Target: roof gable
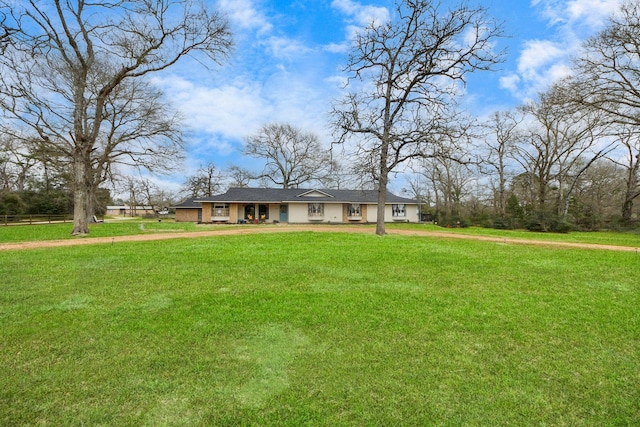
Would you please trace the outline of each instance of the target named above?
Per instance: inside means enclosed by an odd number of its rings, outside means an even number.
[[[334,196],[328,193],[321,190],[320,190],[312,189],[314,190],[305,191],[305,192],[298,195],[296,197],[302,198],[303,197],[322,197],[326,198],[327,197],[331,198],[335,198]]]

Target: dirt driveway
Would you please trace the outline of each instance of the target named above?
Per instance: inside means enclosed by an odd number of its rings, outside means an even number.
[[[19,250],[54,247],[100,244],[112,244],[120,242],[153,241],[159,240],[189,238],[265,233],[298,232],[302,231],[313,232],[323,232],[374,233],[374,229],[370,227],[336,225],[338,226],[323,225],[319,226],[307,225],[288,225],[249,226],[241,226],[216,230],[185,232],[152,232],[148,234],[111,237],[87,237],[62,240],[21,242],[0,244],[0,251],[7,250]],[[622,251],[638,253],[639,248],[621,246],[547,241],[540,240],[518,239],[460,234],[447,232],[411,230],[399,230],[394,229],[386,231],[391,235],[401,235],[420,236],[445,239],[465,239],[511,244],[537,245],[551,247]]]

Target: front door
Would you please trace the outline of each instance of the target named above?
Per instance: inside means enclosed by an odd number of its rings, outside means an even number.
[[[288,222],[288,205],[284,204],[281,204],[279,210],[280,214],[279,217],[279,221],[282,222]]]

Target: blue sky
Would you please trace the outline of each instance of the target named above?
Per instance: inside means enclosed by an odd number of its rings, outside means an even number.
[[[225,66],[209,68],[186,62],[155,78],[175,107],[181,111],[190,130],[188,141],[188,156],[184,170],[172,176],[161,178],[162,185],[177,191],[184,175],[192,174],[199,166],[212,162],[221,170],[233,164],[257,169],[258,163],[241,155],[243,139],[267,123],[284,122],[315,133],[328,145],[331,139],[328,117],[331,101],[341,96],[341,85],[346,75],[340,71],[346,60],[350,37],[356,29],[371,21],[388,19],[393,9],[393,0],[217,0],[209,3],[228,14],[236,45],[234,52]],[[622,0],[479,0],[468,3],[488,8],[490,15],[502,21],[507,38],[499,40],[497,48],[507,48],[506,61],[497,72],[475,74],[467,85],[464,103],[469,111],[480,117],[489,115],[492,111],[511,108],[536,95],[556,79],[567,75],[570,56],[577,54],[581,41],[602,29],[607,17],[616,11]],[[442,0],[443,5],[457,3]]]

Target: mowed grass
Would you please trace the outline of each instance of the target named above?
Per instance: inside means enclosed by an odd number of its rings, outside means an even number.
[[[514,239],[537,240],[559,242],[613,245],[640,248],[640,231],[619,232],[607,231],[598,231],[586,232],[574,231],[567,233],[535,232],[524,230],[502,230],[480,227],[446,228],[431,224],[412,224],[396,223],[398,224],[387,224],[387,230],[402,229],[406,230],[427,231],[433,231],[448,234],[458,234],[478,236],[496,237],[508,239]]]
[[[345,425],[640,425],[640,257],[632,252],[563,249],[393,235],[300,232],[296,233],[230,236],[0,252],[0,425],[117,425],[121,426],[248,425],[328,426]]]
[[[498,237],[508,239],[520,239],[627,246],[640,249],[640,232],[636,231],[624,232],[616,232],[600,231],[596,232],[540,233],[523,230],[500,230],[478,227],[454,228],[444,228],[428,223],[418,224],[396,223],[386,224],[386,229],[391,233],[395,230],[409,230],[478,236]],[[262,229],[287,227],[285,223],[276,225],[270,224],[225,225],[221,224],[198,224],[187,222],[175,222],[171,220],[158,221],[153,219],[128,218],[124,219],[116,219],[108,218],[106,223],[89,225],[90,231],[89,237],[113,237],[133,235],[218,230],[233,228],[251,229],[258,228]],[[31,241],[63,240],[85,238],[71,236],[72,222],[52,224],[9,226],[0,226],[0,244]],[[345,224],[315,224],[326,228],[339,227]],[[367,228],[374,232],[375,224],[363,224],[357,226]]]
[[[194,223],[185,222],[177,223],[173,221],[163,221],[139,219],[107,220],[107,223],[89,224],[90,237],[109,237],[180,231],[197,231],[201,228]],[[36,225],[22,225],[0,226],[0,243],[8,243],[17,242],[77,239],[82,237],[70,236],[74,225],[70,222],[60,223]]]

